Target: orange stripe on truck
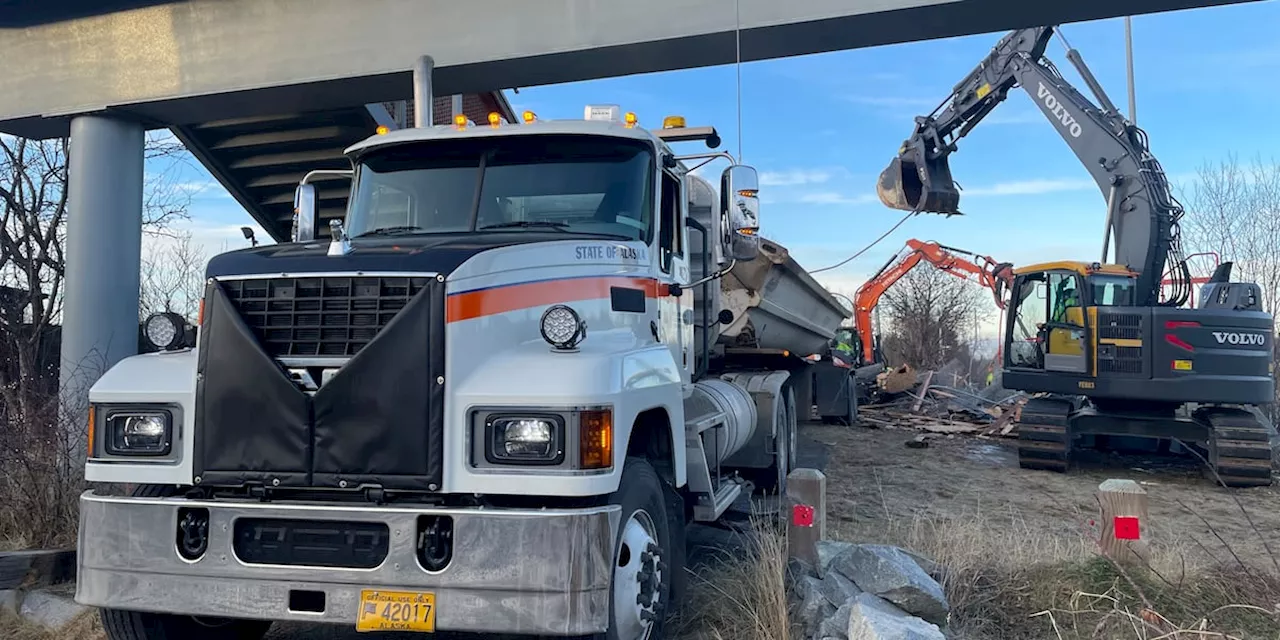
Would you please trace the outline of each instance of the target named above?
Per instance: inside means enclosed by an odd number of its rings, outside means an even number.
[[[643,289],[647,298],[656,298],[660,292],[665,294],[669,286],[653,279],[621,276],[567,278],[505,285],[450,294],[446,302],[446,318],[449,323],[541,306],[605,298],[610,298],[610,287],[625,287]]]

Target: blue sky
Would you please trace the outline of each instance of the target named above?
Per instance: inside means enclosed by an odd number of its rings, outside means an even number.
[[[900,218],[900,213],[884,208],[874,196],[875,179],[910,131],[914,116],[928,113],[987,53],[1003,33],[974,36],[750,63],[742,66],[742,148],[745,161],[757,167],[762,177],[762,224],[765,235],[787,246],[805,267],[816,268],[838,262],[879,236]],[[917,217],[858,259],[819,278],[833,288],[850,292],[910,238],[931,239],[1020,264],[1054,258],[1098,259],[1106,203],[1072,153],[1023,92],[1017,91],[963,141],[952,159],[952,171],[964,190],[961,218]],[[1266,80],[1280,73],[1280,41],[1274,40],[1274,25],[1280,24],[1280,2],[1274,1],[1140,16],[1134,19],[1138,122],[1149,133],[1153,150],[1174,182],[1189,186],[1199,165],[1234,153],[1245,159],[1268,154],[1280,135],[1271,124],[1280,87]],[[531,108],[542,118],[580,118],[584,103],[614,103],[638,114],[642,125],[658,127],[664,115],[683,114],[691,125],[716,125],[729,151],[738,151],[736,69],[732,65],[523,89],[507,95],[517,110]],[[1126,105],[1123,19],[1064,25],[1063,31],[1119,106]],[[237,228],[252,221],[217,185],[198,190],[192,209],[192,231],[211,252],[245,245]],[[1060,40],[1054,40],[1049,55],[1072,84],[1087,92],[1067,61]],[[196,185],[209,180],[199,169],[186,169],[183,178]]]

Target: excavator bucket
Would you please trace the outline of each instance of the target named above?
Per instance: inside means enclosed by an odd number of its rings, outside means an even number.
[[[919,161],[912,157],[918,155],[913,153],[897,156],[881,174],[877,184],[877,193],[883,203],[891,208],[907,211],[918,211],[950,215],[959,214],[958,205],[959,193],[952,179],[945,157],[934,161]]]

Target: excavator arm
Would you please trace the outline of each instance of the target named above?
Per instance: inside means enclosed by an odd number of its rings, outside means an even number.
[[[917,117],[915,129],[881,177],[876,189],[885,205],[900,210],[958,215],[960,191],[952,178],[948,160],[958,141],[984,119],[1016,86],[1025,90],[1089,172],[1108,204],[1102,258],[1105,263],[1114,234],[1116,261],[1138,272],[1139,306],[1180,306],[1190,294],[1190,275],[1181,252],[1177,223],[1184,212],[1173,196],[1162,168],[1149,151],[1146,134],[1121,116],[1076,51],[1070,48],[1067,55],[1102,106],[1097,106],[1067,82],[1044,54],[1056,27],[1038,27],[1014,31],[1002,38],[989,55],[954,88],[950,96],[930,115]],[[1174,292],[1161,304],[1160,300],[1161,278],[1168,266],[1173,267]]]
[[[1000,263],[989,257],[931,242],[912,239],[907,241],[905,248],[883,265],[881,269],[857,290],[854,301],[855,313],[855,325],[861,346],[862,364],[871,364],[875,362],[875,342],[872,327],[872,313],[885,292],[922,261],[926,261],[937,269],[963,279],[975,281],[992,291],[996,304],[1001,310],[1005,308],[1004,291],[1012,285],[1013,277],[1012,264]]]

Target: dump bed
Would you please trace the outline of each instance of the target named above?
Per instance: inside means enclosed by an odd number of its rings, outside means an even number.
[[[815,353],[823,353],[842,321],[852,316],[840,303],[808,274],[790,255],[786,248],[775,242],[762,238],[757,256],[753,261],[737,263],[729,274],[719,281],[720,286],[702,286],[694,288],[696,328],[713,323],[722,309],[730,310],[735,317],[731,324],[712,326],[712,338],[723,346],[784,350],[803,357]],[[707,228],[713,238],[719,237],[721,220],[715,214],[718,197],[710,183],[697,176],[691,176],[689,194],[690,214]],[[717,243],[712,242],[710,255],[702,256],[703,239],[701,231],[692,228],[689,234],[692,278],[696,280],[714,268],[719,259]],[[695,328],[696,344],[702,344],[702,330]],[[703,300],[703,292],[713,292],[713,300]]]
[[[757,257],[750,262],[736,264],[730,273],[721,280],[719,308],[733,311],[734,322],[721,326],[718,341],[727,346],[782,349],[801,356],[823,352],[848,313],[838,301],[792,258],[787,250],[777,243],[762,238]]]

